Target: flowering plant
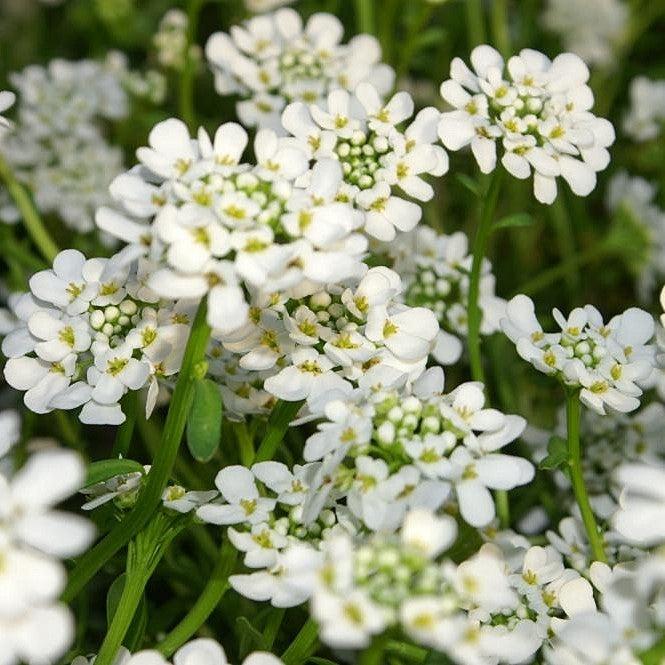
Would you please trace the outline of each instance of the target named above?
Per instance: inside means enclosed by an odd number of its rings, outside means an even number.
[[[21,44],[0,59],[0,331],[4,383],[0,390],[0,665],[341,665],[652,665],[665,662],[665,286],[665,240],[663,137],[661,3],[549,0],[538,17],[535,3],[261,0],[124,1],[43,0],[0,8],[0,42]]]

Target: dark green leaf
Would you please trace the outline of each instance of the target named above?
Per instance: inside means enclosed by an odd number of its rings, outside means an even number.
[[[478,182],[465,174],[461,173],[456,173],[455,176],[458,181],[466,188],[473,193],[476,197],[480,198],[482,193],[481,188]]]
[[[126,634],[123,643],[130,651],[134,651],[139,648],[142,644],[148,617],[145,596],[142,596],[129,629]],[[108,591],[106,601],[107,626],[110,627],[122,595],[127,575],[123,573],[115,579]]]
[[[548,455],[539,464],[539,468],[543,470],[553,470],[561,467],[568,461],[568,450],[566,441],[560,437],[556,436],[552,436],[548,444]]]
[[[242,616],[236,619],[236,624],[239,635],[240,648],[239,649],[240,653],[244,655],[254,650],[263,650],[264,640],[263,634],[255,628],[246,617]]]
[[[531,215],[527,213],[517,213],[505,217],[497,221],[493,226],[494,231],[505,228],[518,227],[523,227],[533,225],[537,220]]]
[[[88,465],[85,483],[85,487],[98,483],[103,482],[117,475],[132,473],[137,472],[145,473],[144,467],[138,462],[128,459],[109,459],[95,462]]]
[[[219,445],[222,419],[222,401],[218,386],[212,381],[208,379],[200,379],[195,382],[194,396],[187,423],[187,444],[192,455],[198,462],[207,462],[213,457]]]

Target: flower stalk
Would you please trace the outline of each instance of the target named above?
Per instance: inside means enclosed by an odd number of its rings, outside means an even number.
[[[582,518],[589,541],[594,560],[604,562],[608,561],[605,553],[601,534],[596,522],[590,503],[584,480],[581,464],[580,428],[581,414],[581,404],[578,390],[566,389],[566,411],[568,456],[568,464],[570,472],[570,477],[574,493]]]
[[[484,382],[484,375],[480,345],[480,329],[482,317],[482,312],[479,305],[479,295],[482,267],[492,226],[492,222],[496,208],[501,182],[502,169],[498,168],[493,173],[490,183],[484,198],[478,227],[473,245],[473,258],[469,283],[468,306],[468,345],[472,379],[476,381]]]
[[[156,454],[146,483],[133,510],[125,519],[109,532],[107,536],[81,558],[69,577],[69,582],[62,596],[65,602],[71,601],[103,565],[138,532],[142,529],[160,503],[163,490],[171,474],[183,435],[194,392],[194,379],[197,367],[203,359],[210,334],[210,328],[206,322],[207,302],[204,298],[198,308],[187,343],[183,359],[181,371],[172,398],[161,439],[161,444]]]

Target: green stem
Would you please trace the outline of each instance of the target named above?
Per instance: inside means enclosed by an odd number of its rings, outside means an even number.
[[[482,4],[482,0],[466,0],[465,4],[467,17],[467,26],[469,45],[470,49],[486,42],[486,35]]]
[[[568,211],[563,192],[560,192],[550,208],[550,213],[553,224],[555,228],[559,253],[562,262],[567,262],[570,258],[576,256],[576,246],[572,221]],[[581,291],[581,276],[578,265],[573,265],[567,271],[564,276],[568,291],[570,296],[573,297]]]
[[[135,540],[129,543],[127,558],[126,578],[119,603],[95,661],[96,665],[111,665],[133,620],[147,584],[149,580],[171,541],[184,525],[185,520],[176,518],[176,523],[170,515],[158,514],[154,520],[147,525],[146,529],[138,534]]]
[[[193,55],[192,48],[196,41],[200,13],[205,0],[189,0],[188,8],[187,41],[184,65],[180,76],[179,95],[179,111],[181,118],[187,125],[191,131],[196,131],[196,117],[194,105],[194,81],[199,59]]]
[[[601,242],[588,250],[584,252],[579,253],[571,258],[549,269],[542,272],[536,277],[523,284],[516,292],[528,295],[532,295],[537,292],[566,277],[572,271],[579,270],[580,267],[606,257],[614,253],[615,249],[608,243]]]
[[[10,166],[0,153],[0,179],[4,180],[6,187],[19,210],[26,230],[46,262],[50,265],[60,250],[49,234],[41,219],[33,202],[26,190],[15,177]]]
[[[318,643],[318,627],[314,621],[310,618],[305,623],[290,645],[282,655],[281,659],[285,665],[302,665],[316,650]]]
[[[258,448],[254,461],[259,462],[265,461],[273,459],[279,445],[283,440],[290,423],[294,419],[303,403],[301,402],[286,402],[280,400],[273,409],[269,417],[267,430]]]
[[[496,46],[506,60],[511,54],[510,35],[508,21],[508,4],[507,0],[493,0],[490,3],[490,19],[493,39]]]
[[[507,490],[496,490],[494,494],[497,512],[499,518],[501,529],[507,529],[510,527],[510,509],[509,496]]]
[[[498,199],[501,181],[502,169],[498,166],[493,173],[491,181],[484,198],[478,227],[473,245],[473,258],[469,282],[468,305],[468,347],[472,379],[476,381],[484,382],[484,375],[480,345],[480,330],[482,314],[479,304],[479,295],[482,267],[492,226],[492,222]]]
[[[125,421],[120,426],[117,431],[113,449],[113,457],[126,457],[128,451],[131,443],[137,418],[139,403],[137,391],[129,391],[122,400],[122,409],[126,417]]]
[[[573,490],[582,518],[590,544],[594,560],[603,562],[607,562],[601,534],[595,520],[584,481],[581,463],[580,428],[581,412],[581,404],[579,398],[579,391],[575,389],[567,389],[566,400],[566,412],[567,426],[568,462]]]
[[[355,0],[355,7],[357,26],[358,32],[363,33],[374,34],[375,30],[374,9],[374,0]]]
[[[219,603],[229,587],[228,577],[233,570],[238,553],[228,540],[225,540],[219,552],[218,558],[209,580],[198,599],[178,625],[173,629],[157,647],[160,652],[166,657],[170,656],[191,637],[195,634],[206,621]]]
[[[245,422],[236,422],[232,424],[238,445],[241,464],[248,467],[251,466],[255,457],[254,443],[251,435]]]
[[[197,367],[203,360],[211,330],[206,321],[206,298],[199,305],[187,343],[179,376],[172,398],[162,435],[160,446],[155,456],[150,473],[134,508],[123,521],[113,528],[105,538],[98,543],[81,558],[69,576],[69,581],[62,597],[65,602],[70,602],[81,590],[100,568],[137,533],[143,528],[161,502],[162,492],[171,474],[183,435],[194,392],[194,378]]]

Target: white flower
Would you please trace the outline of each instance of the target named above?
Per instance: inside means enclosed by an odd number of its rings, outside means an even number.
[[[404,544],[410,546],[419,551],[429,558],[433,559],[446,550],[454,543],[457,535],[457,525],[453,518],[446,516],[437,517],[430,511],[426,509],[414,509],[407,513],[401,528],[401,539]]]
[[[194,663],[201,665],[228,665],[225,651],[219,643],[209,638],[199,638],[190,641],[176,651],[173,657],[173,665],[190,665]],[[253,652],[243,660],[243,665],[282,665],[282,661],[272,654],[265,652]],[[133,656],[123,665],[133,665],[132,660],[137,656]],[[143,665],[151,665],[147,663]]]
[[[662,517],[665,506],[665,497],[663,481],[665,477],[663,469],[645,465],[635,464],[627,464],[620,467],[616,475],[616,479],[621,491],[619,508],[613,518],[613,526],[626,540],[647,546],[662,543],[665,539],[665,531]]]
[[[236,465],[226,467],[219,472],[215,479],[215,484],[227,503],[223,504],[212,503],[199,507],[196,512],[197,516],[208,523],[225,525],[243,523],[256,524],[266,521],[268,514],[275,508],[276,500],[260,497],[251,471],[245,467]]]
[[[624,117],[623,128],[625,133],[635,141],[642,142],[656,139],[662,130],[662,124],[665,114],[663,110],[665,102],[665,80],[654,81],[642,76],[638,76],[631,81],[630,88],[630,98],[631,104],[628,114]]]
[[[217,496],[217,491],[213,490],[209,491],[186,491],[183,487],[176,485],[171,485],[164,490],[162,497],[162,502],[164,507],[183,514],[191,512],[200,506],[209,502]]]
[[[250,568],[271,568],[276,565],[279,551],[288,544],[288,539],[282,534],[271,528],[265,523],[253,524],[250,532],[241,532],[230,527],[228,531],[229,539],[237,550],[245,553],[244,564]]]
[[[542,15],[543,24],[548,29],[560,35],[566,48],[580,56],[587,63],[602,66],[610,66],[614,64],[615,50],[620,44],[628,28],[629,14],[629,7],[620,0],[593,0],[580,6],[570,0],[548,0],[547,6]]]
[[[503,146],[502,165],[515,177],[525,179],[534,171],[534,194],[540,202],[551,204],[557,195],[556,176],[564,177],[575,194],[585,197],[595,188],[596,172],[604,169],[609,163],[608,147],[614,142],[614,130],[609,122],[591,115],[593,96],[587,84],[589,70],[577,56],[566,52],[551,61],[539,51],[525,49],[505,63],[500,54],[489,45],[475,47],[471,54],[472,72],[458,57],[452,60],[450,72],[451,78],[441,84],[441,95],[455,110],[443,113],[438,132],[445,147],[456,151],[469,144],[482,172],[489,173],[496,168],[498,142]]]
[[[361,590],[354,590],[349,593],[341,596],[323,591],[318,593],[313,597],[311,611],[315,619],[320,625],[320,631],[321,639],[332,648],[359,649],[367,647],[370,643],[372,636],[381,632],[385,627],[385,621],[383,613]]]
[[[352,91],[362,81],[370,81],[384,94],[392,88],[394,73],[388,66],[380,64],[381,50],[377,40],[369,35],[358,35],[345,45],[340,44],[343,34],[343,26],[335,16],[321,12],[312,15],[304,26],[299,15],[291,9],[280,9],[273,13],[252,18],[241,25],[233,26],[229,34],[219,32],[212,35],[206,44],[205,52],[214,74],[216,90],[223,95],[238,93],[241,99],[235,108],[243,124],[280,130],[279,114],[287,102],[301,101],[320,104],[329,92],[339,88]],[[252,10],[259,8],[263,11],[285,2],[252,2]]]
[[[630,308],[605,324],[599,311],[591,305],[573,310],[567,319],[558,310],[554,310],[554,317],[561,328],[561,333],[544,333],[534,314],[534,303],[526,296],[518,295],[509,302],[506,309],[507,316],[501,323],[503,330],[516,345],[518,353],[542,372],[556,376],[567,385],[579,388],[582,402],[600,414],[604,414],[606,405],[617,411],[628,412],[638,408],[642,388],[637,384],[649,378],[655,363],[655,348],[649,342],[654,332],[654,320],[648,313],[637,308]]]
[[[54,505],[68,497],[81,487],[84,477],[84,467],[79,457],[73,451],[59,450],[45,450],[30,457],[27,463],[8,481],[0,475],[0,518],[13,539],[50,555],[64,558],[73,556],[83,551],[92,541],[94,530],[90,522],[80,517],[51,509]]]

